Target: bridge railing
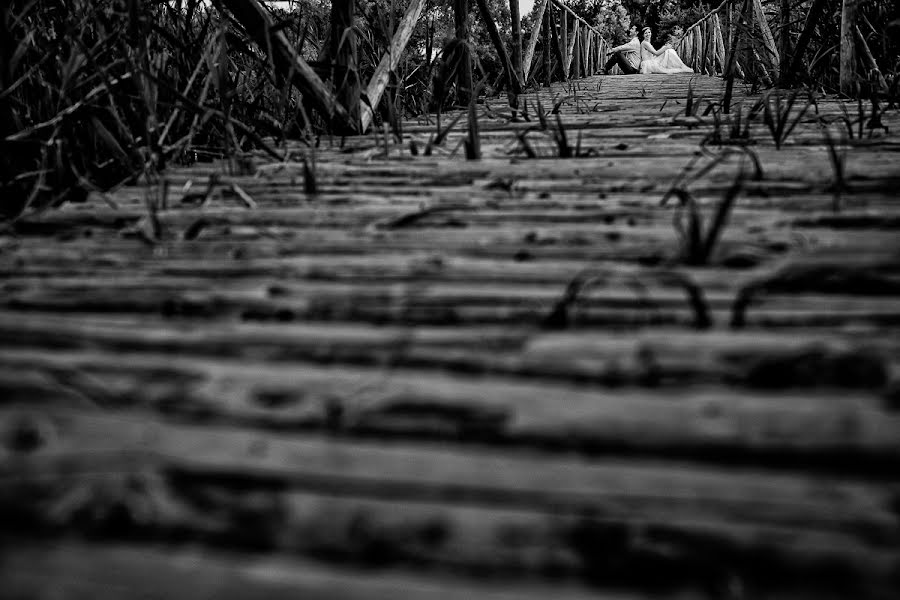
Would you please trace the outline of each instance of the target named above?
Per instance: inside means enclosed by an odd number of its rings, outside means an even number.
[[[600,71],[608,56],[609,45],[598,30],[577,14],[561,0],[538,0],[535,24],[525,52],[522,72],[525,82],[542,80],[547,83],[590,76]],[[535,48],[542,35],[543,39],[541,55],[542,60],[534,61]],[[514,17],[513,28],[520,27],[520,24]],[[517,5],[517,0],[510,0],[510,6]],[[537,22],[541,22],[541,26],[537,27]]]
[[[826,13],[827,0],[812,0],[798,37],[792,34],[792,25],[796,18],[796,9],[790,0],[724,0],[687,29],[676,45],[676,50],[685,62],[696,71],[712,75],[735,75],[744,79],[753,78],[767,85],[790,85],[803,66],[804,54],[809,46],[817,26]],[[874,85],[885,89],[887,84],[857,23],[860,0],[844,0],[841,4],[840,21],[832,26],[840,29],[839,84],[840,92],[851,95],[857,86],[867,79]]]
[[[364,133],[371,125],[378,105],[423,12],[426,0],[408,0],[407,9],[394,31],[392,40],[368,83],[364,85],[357,76],[357,50],[353,31],[355,0],[332,0],[330,46],[326,57],[332,64],[330,83],[293,50],[284,34],[277,28],[260,0],[217,0],[241,23],[262,51],[269,54],[276,69],[291,81],[317,111],[328,119],[336,130],[346,133]],[[486,0],[475,0],[479,16],[487,30],[503,70],[511,107],[518,106],[518,96],[529,83],[547,83],[589,76],[598,72],[606,61],[608,45],[598,30],[568,7],[563,0],[538,0],[537,17],[528,40],[524,43],[518,0],[509,0],[512,25],[509,45],[499,30]],[[456,81],[444,83],[448,86],[456,82],[459,98],[464,101],[474,95],[472,57],[469,48],[469,0],[452,0],[455,28],[456,56],[463,63],[454,70]]]
[[[774,2],[764,3],[760,0],[725,0],[695,23],[687,28],[676,46],[676,50],[684,62],[697,72],[715,76],[725,75],[731,58],[733,72],[740,78],[757,78],[768,86],[780,80],[781,60],[789,34],[783,19],[790,16],[784,12],[783,6],[773,9]],[[772,29],[779,31],[780,51]],[[773,22],[779,19],[783,21],[779,24]]]

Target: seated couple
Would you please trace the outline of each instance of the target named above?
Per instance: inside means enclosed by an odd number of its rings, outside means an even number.
[[[617,63],[625,74],[665,74],[693,72],[693,70],[682,62],[675,50],[666,45],[657,51],[651,44],[652,31],[648,26],[642,29],[643,42],[638,41],[635,28],[631,28],[632,39],[627,43],[610,50],[611,56],[605,67],[605,73],[610,70]]]

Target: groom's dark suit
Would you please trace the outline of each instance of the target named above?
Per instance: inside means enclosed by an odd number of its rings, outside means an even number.
[[[607,73],[617,63],[624,73],[629,75],[638,73],[640,65],[640,43],[636,36],[627,43],[611,49],[611,56],[604,68]]]

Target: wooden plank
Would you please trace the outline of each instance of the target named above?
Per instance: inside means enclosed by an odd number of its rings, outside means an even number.
[[[449,449],[423,444],[345,440],[328,437],[267,434],[262,441],[257,430],[231,427],[182,425],[113,412],[54,410],[38,414],[47,430],[45,443],[22,453],[5,448],[0,455],[0,471],[7,480],[35,481],[94,474],[98,457],[112,470],[139,471],[144,466],[197,474],[198,482],[230,474],[260,482],[279,481],[283,490],[352,497],[500,507],[539,512],[581,514],[592,509],[604,518],[678,522],[689,528],[698,523],[721,525],[727,536],[727,524],[844,533],[857,544],[897,554],[897,549],[867,538],[865,527],[882,527],[886,539],[897,539],[900,529],[893,513],[891,487],[882,483],[760,471],[743,471],[667,461],[589,460],[560,456],[495,452],[462,448]],[[0,410],[3,426],[14,427],[35,416],[28,409]],[[54,466],[67,466],[61,473]]]
[[[627,572],[646,572],[647,554],[663,556],[694,585],[704,586],[709,568],[723,569],[759,584],[755,571],[762,551],[793,581],[803,581],[802,574],[838,568],[849,577],[838,578],[851,590],[887,589],[897,557],[898,528],[890,486],[878,483],[709,468],[666,461],[589,461],[518,453],[501,454],[410,444],[363,443],[310,436],[260,436],[260,431],[213,426],[183,426],[115,415],[66,411],[12,414],[5,410],[1,423],[40,429],[39,444],[14,454],[6,451],[0,465],[4,480],[33,491],[6,499],[8,508],[41,524],[47,517],[33,501],[57,502],[71,489],[89,491],[73,499],[76,509],[59,511],[54,518],[73,532],[93,533],[93,539],[114,543],[135,528],[103,528],[103,502],[115,501],[117,485],[133,490],[125,510],[138,510],[134,502],[147,502],[137,529],[147,536],[174,530],[215,548],[239,532],[248,545],[326,557],[329,549],[347,564],[372,564],[372,541],[386,560],[416,559],[416,564],[463,573],[482,565],[482,572],[512,574],[552,570],[608,585],[618,580],[593,577],[618,564]],[[609,548],[609,533],[640,530],[640,539],[614,543],[615,559],[596,547]],[[662,586],[684,585],[685,579],[662,575],[654,581]],[[76,516],[82,512],[99,516],[93,520]]]
[[[175,361],[147,348],[140,354],[125,346],[118,370],[103,367],[102,361],[116,358],[111,352],[80,356],[73,350],[54,354],[24,349],[2,352],[5,369],[30,371],[41,382],[48,374],[60,377],[27,388],[52,403],[86,396],[108,410],[131,407],[144,412],[157,406],[175,416],[205,415],[223,422],[250,425],[272,430],[327,430],[335,425],[330,415],[337,409],[342,416],[336,426],[350,435],[379,434],[384,436],[466,440],[499,445],[535,443],[563,449],[631,451],[643,456],[658,451],[671,458],[697,456],[703,448],[708,461],[739,464],[755,464],[784,469],[800,464],[821,470],[881,473],[896,468],[898,419],[869,392],[837,390],[812,396],[800,390],[742,390],[708,384],[705,388],[659,391],[638,388],[615,390],[633,376],[646,382],[646,352],[616,361],[603,351],[580,344],[589,353],[581,364],[586,373],[594,365],[601,370],[596,389],[582,389],[564,382],[507,379],[498,375],[472,380],[471,375],[420,371],[416,366],[396,368],[387,376],[380,364],[390,364],[397,347],[373,352],[379,358],[376,366],[330,366],[247,363],[248,358],[180,357]],[[521,368],[545,362],[545,372],[557,367],[566,375],[565,360],[553,357],[554,340],[550,339],[522,355]],[[660,355],[660,371],[691,368],[689,364]],[[279,356],[257,342],[246,351]],[[172,385],[152,380],[155,373],[171,373]],[[428,357],[427,347],[420,344],[410,357]],[[121,388],[121,392],[103,391],[107,379]],[[96,377],[79,378],[75,366]],[[54,381],[69,382],[69,388],[53,387]],[[34,368],[23,363],[26,356],[36,361]],[[569,367],[568,376],[577,380],[577,370]],[[340,358],[340,346],[333,346],[333,356]],[[769,373],[778,367],[769,363]]]
[[[548,585],[535,582],[479,581],[472,578],[408,572],[397,569],[353,569],[322,565],[320,561],[283,557],[265,557],[250,553],[218,552],[196,549],[171,550],[152,546],[91,544],[69,541],[49,549],[36,544],[21,544],[16,553],[6,553],[1,569],[4,579],[5,593],[12,597],[43,597],[90,598],[97,600],[118,600],[125,595],[150,600],[165,600],[173,598],[239,598],[249,600],[331,600],[338,598],[345,600],[464,600],[474,598],[490,600],[537,600],[551,596],[565,600],[639,600],[639,595],[611,592],[598,595],[598,590],[563,584]]]

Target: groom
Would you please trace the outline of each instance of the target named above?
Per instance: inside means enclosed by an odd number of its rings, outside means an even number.
[[[637,36],[637,28],[633,26],[629,29],[630,41],[625,44],[615,47],[610,50],[611,57],[604,67],[603,74],[607,74],[614,65],[618,64],[624,74],[629,75],[637,74],[640,66],[640,42]]]

